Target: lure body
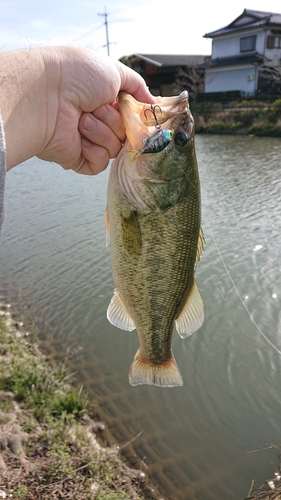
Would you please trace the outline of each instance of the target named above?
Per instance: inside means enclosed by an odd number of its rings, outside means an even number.
[[[160,152],[166,148],[170,143],[173,136],[173,131],[166,129],[158,129],[155,134],[148,138],[143,140],[145,146],[139,150],[129,150],[128,153],[135,153],[135,155],[131,161],[135,161],[141,154],[156,153]]]

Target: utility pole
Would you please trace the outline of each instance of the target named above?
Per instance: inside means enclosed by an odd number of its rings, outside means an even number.
[[[110,56],[109,45],[108,26],[108,24],[107,20],[108,14],[105,5],[105,9],[104,13],[100,13],[97,15],[103,16],[105,19],[106,36],[106,42],[107,52],[108,56]]]

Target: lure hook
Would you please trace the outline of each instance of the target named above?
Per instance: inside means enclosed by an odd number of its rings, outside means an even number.
[[[157,118],[155,109],[158,108],[161,114],[162,112],[161,107],[158,105],[157,104],[153,106],[151,103],[151,107],[144,110],[144,114],[147,121],[148,120],[147,116],[147,112],[151,112],[153,116],[156,123],[155,127],[158,131],[159,130],[161,129],[161,125],[158,123],[158,119]]]

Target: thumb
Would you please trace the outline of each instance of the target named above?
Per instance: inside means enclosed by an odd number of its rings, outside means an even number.
[[[121,79],[120,91],[121,90],[125,91],[133,96],[137,100],[141,102],[145,102],[152,105],[155,101],[155,97],[150,93],[148,88],[143,78],[136,72],[127,66],[122,63],[118,61],[116,63]]]

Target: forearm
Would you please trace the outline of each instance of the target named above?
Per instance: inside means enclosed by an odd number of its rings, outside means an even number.
[[[4,129],[6,142],[6,158],[7,170],[27,159],[39,153],[44,146],[44,139],[47,139],[48,133],[48,127],[52,127],[54,124],[48,124],[47,116],[53,116],[52,112],[48,113],[48,107],[56,105],[54,95],[54,102],[50,101],[49,94],[47,99],[48,84],[46,77],[44,54],[42,50],[30,49],[32,50],[21,50],[9,52],[0,52],[0,106]]]

